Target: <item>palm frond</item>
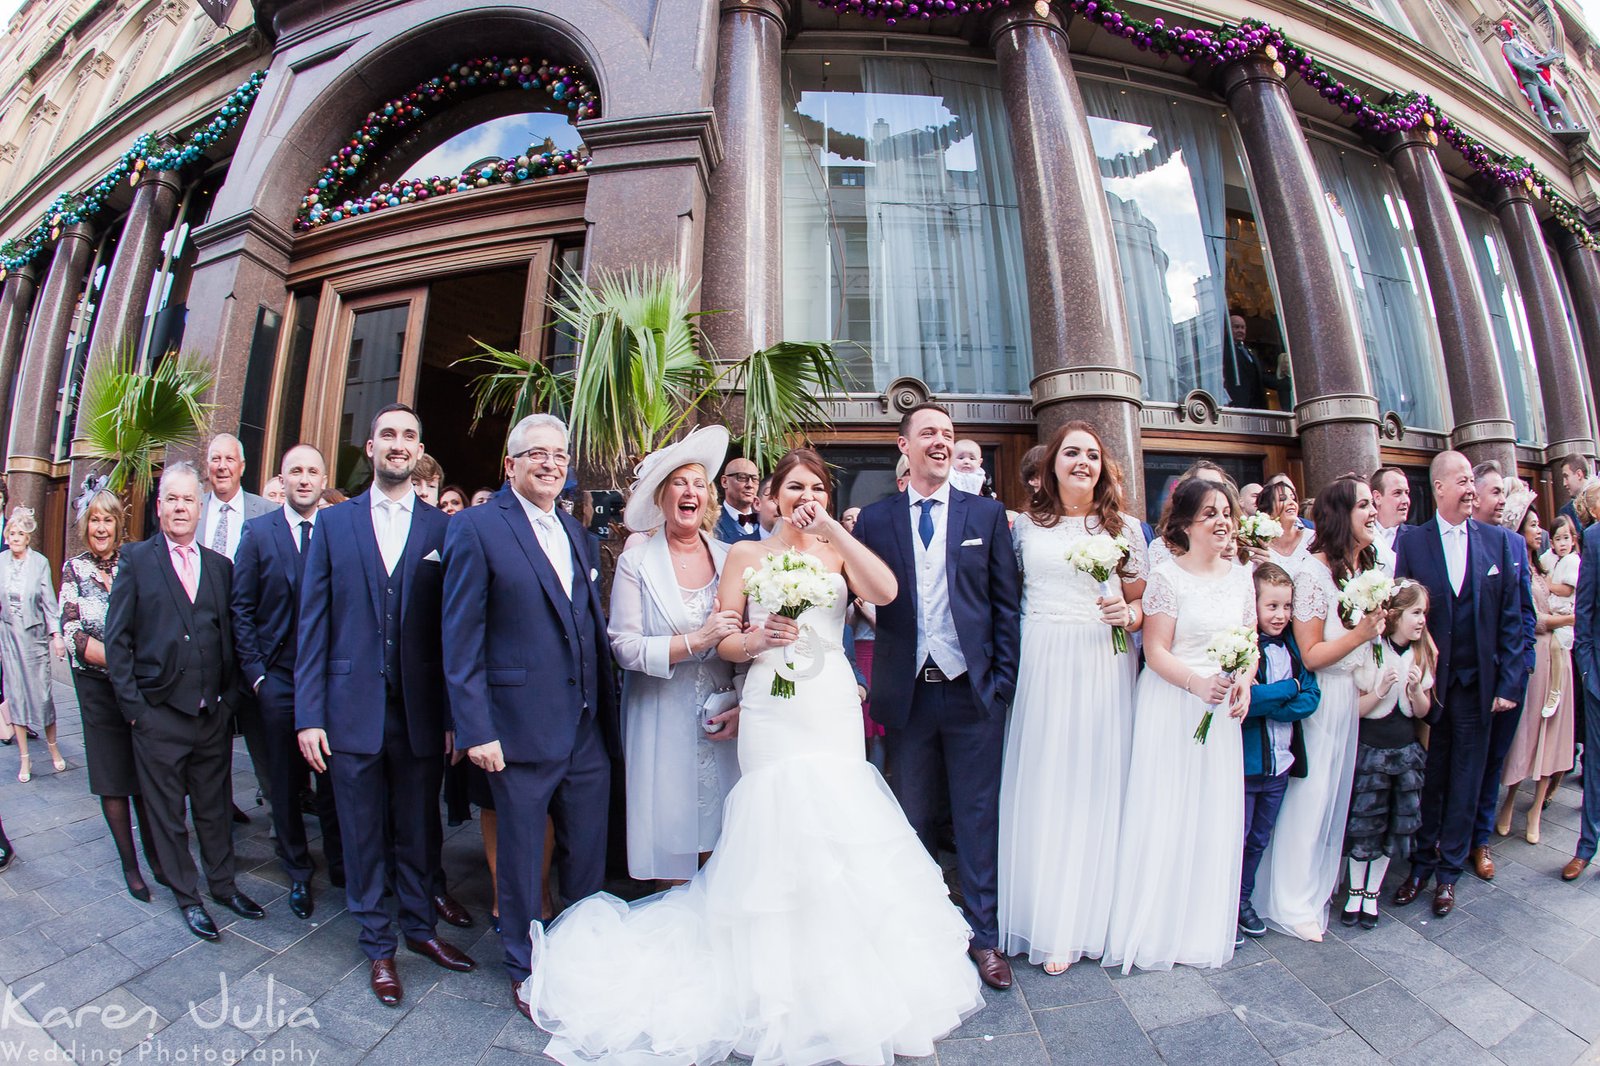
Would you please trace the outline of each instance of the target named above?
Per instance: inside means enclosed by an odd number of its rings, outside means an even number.
[[[454,366],[481,367],[486,371],[473,379],[472,386],[475,400],[472,424],[474,430],[485,415],[492,412],[506,413],[514,424],[530,413],[545,412],[566,419],[571,406],[573,381],[570,373],[553,371],[547,364],[518,352],[502,350],[474,338],[479,350],[455,361]]]
[[[732,384],[744,392],[744,417],[743,438],[745,454],[761,469],[766,470],[777,457],[800,442],[804,425],[827,422],[825,399],[830,392],[844,392],[843,371],[830,342],[784,341],[755,352],[730,367]]]
[[[153,479],[153,457],[157,450],[196,443],[204,434],[215,406],[203,400],[213,381],[209,366],[195,353],[173,354],[159,361],[153,371],[141,373],[132,343],[122,343],[95,359],[87,375],[80,404],[79,423],[87,456],[113,463],[109,475],[111,489],[121,495],[130,485],[148,493]]]

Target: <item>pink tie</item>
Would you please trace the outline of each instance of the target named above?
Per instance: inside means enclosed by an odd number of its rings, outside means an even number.
[[[194,550],[193,545],[173,545],[172,550],[176,558],[176,569],[190,602],[194,602],[197,592],[197,582],[191,555]]]

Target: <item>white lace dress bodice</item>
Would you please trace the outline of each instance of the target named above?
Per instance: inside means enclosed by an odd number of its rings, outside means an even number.
[[[1241,626],[1255,627],[1256,621],[1252,576],[1248,568],[1233,566],[1224,574],[1212,577],[1192,574],[1185,570],[1172,558],[1157,565],[1151,572],[1143,600],[1145,615],[1160,614],[1176,617],[1171,653],[1198,675],[1209,676],[1218,673],[1218,666],[1206,656],[1206,648],[1219,633],[1229,628]]]
[[[1293,602],[1293,615],[1297,621],[1324,620],[1324,640],[1339,639],[1350,632],[1344,624],[1339,609],[1339,590],[1327,565],[1316,558],[1307,557],[1301,568],[1294,573],[1295,586]],[[1357,647],[1334,663],[1317,671],[1319,678],[1329,674],[1349,675],[1371,657],[1370,644]]]
[[[1019,566],[1023,573],[1022,616],[1025,625],[1032,618],[1084,624],[1100,624],[1099,609],[1095,602],[1101,593],[1099,583],[1067,561],[1066,554],[1073,544],[1099,530],[1097,522],[1091,523],[1083,517],[1061,516],[1053,527],[1040,527],[1025,514],[1018,517],[1012,528],[1012,535]],[[1122,536],[1129,541],[1131,551],[1126,565],[1129,580],[1140,580],[1148,575],[1148,555],[1139,523],[1125,514]]]

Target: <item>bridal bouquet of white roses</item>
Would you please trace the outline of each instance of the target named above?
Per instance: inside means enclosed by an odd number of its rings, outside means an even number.
[[[1284,532],[1282,524],[1265,514],[1257,513],[1243,517],[1239,522],[1236,537],[1247,548],[1260,548],[1282,536]]]
[[[1395,590],[1394,582],[1380,569],[1375,567],[1344,580],[1338,595],[1338,600],[1349,616],[1351,626],[1362,616],[1384,609]],[[1382,638],[1373,642],[1373,652],[1375,663],[1381,666],[1383,659]]]
[[[760,568],[748,567],[743,576],[743,588],[747,598],[767,611],[794,620],[812,607],[832,607],[838,596],[832,573],[813,557],[787,549],[780,554],[770,555]],[[780,669],[775,674],[771,690],[772,695],[790,699],[795,693],[794,680]],[[793,666],[794,647],[785,646],[784,666]]]
[[[1232,681],[1241,673],[1253,669],[1259,654],[1257,632],[1253,627],[1239,626],[1222,631],[1206,648],[1206,657],[1217,665],[1221,673]],[[1193,736],[1197,743],[1205,744],[1213,717],[1213,708],[1208,707]]]
[[[1125,538],[1101,533],[1090,535],[1079,540],[1066,552],[1065,559],[1078,571],[1084,573],[1100,583],[1102,597],[1111,596],[1111,580],[1117,568],[1130,553],[1132,547]],[[1127,653],[1129,645],[1126,628],[1115,625],[1112,629],[1112,641],[1114,653]]]

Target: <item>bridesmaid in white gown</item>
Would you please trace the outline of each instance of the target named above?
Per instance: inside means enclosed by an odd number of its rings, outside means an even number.
[[[1263,560],[1277,563],[1292,575],[1298,572],[1309,554],[1312,532],[1299,522],[1300,510],[1295,488],[1286,480],[1274,480],[1263,488],[1258,498],[1258,510],[1279,522],[1283,529],[1282,535],[1265,546]]]
[[[1328,902],[1338,882],[1357,751],[1359,717],[1353,671],[1369,658],[1385,617],[1381,610],[1347,627],[1337,599],[1340,587],[1350,577],[1376,566],[1376,513],[1368,484],[1353,478],[1339,478],[1317,495],[1311,553],[1295,576],[1294,631],[1306,666],[1316,673],[1323,694],[1318,710],[1302,722],[1308,774],[1290,781],[1272,840],[1263,856],[1253,901],[1256,911],[1272,927],[1305,940],[1321,941],[1328,925]]]
[[[1007,732],[1000,799],[999,918],[1002,946],[1007,955],[1023,954],[1055,975],[1080,958],[1103,955],[1114,887],[1105,872],[1114,866],[1132,725],[1137,656],[1113,653],[1110,625],[1138,629],[1145,572],[1145,547],[1140,522],[1121,511],[1121,474],[1092,424],[1075,421],[1063,425],[1049,442],[1039,488],[1013,526],[1013,537],[1024,578],[1019,676]],[[1125,537],[1132,553],[1103,597],[1100,584],[1067,562],[1066,551],[1093,532]]]
[[[1232,958],[1243,842],[1243,759],[1238,720],[1247,712],[1251,670],[1231,682],[1204,653],[1215,636],[1235,626],[1255,627],[1255,598],[1250,569],[1234,564],[1235,498],[1232,487],[1194,479],[1177,486],[1162,533],[1176,555],[1152,569],[1143,597],[1146,668],[1138,682],[1132,750],[1114,879],[1114,897],[1103,963],[1124,969],[1170,969],[1175,963],[1217,968]],[[1199,744],[1193,736],[1208,708],[1214,713],[1207,741]]]
[[[934,1042],[983,1005],[976,971],[966,955],[970,929],[948,898],[943,879],[878,773],[865,759],[855,677],[839,641],[850,593],[876,605],[892,601],[897,587],[890,569],[826,514],[830,480],[817,453],[800,449],[781,460],[773,477],[780,519],[770,540],[735,544],[726,559],[719,599],[729,609],[746,610],[742,573],[785,548],[810,554],[836,575],[837,601],[790,621],[749,605],[749,628],[724,640],[718,651],[730,661],[750,662],[737,729],[741,778],[726,797],[721,838],[708,863],[689,883],[631,905],[602,893],[574,905],[545,932],[534,924],[532,972],[522,991],[538,1024],[553,1034],[545,1053],[563,1063],[710,1065],[738,1052],[761,1066],[808,1066],[829,1062],[886,1066],[897,1056],[931,1056]],[[770,696],[774,673],[792,644],[799,673],[792,698]]]

